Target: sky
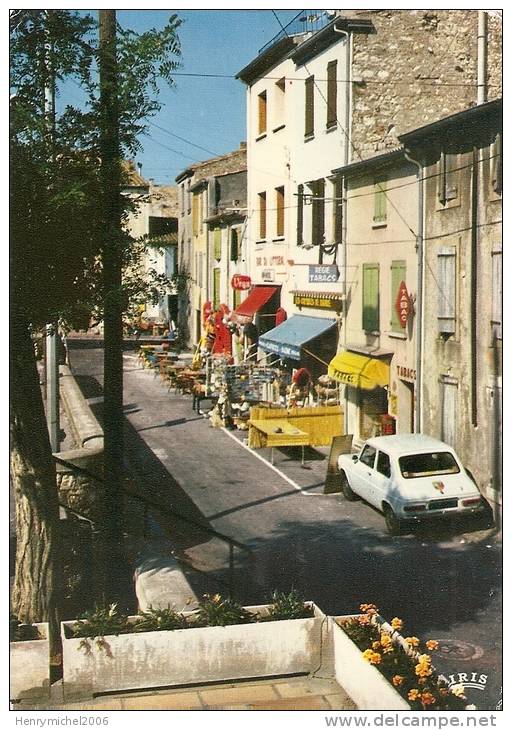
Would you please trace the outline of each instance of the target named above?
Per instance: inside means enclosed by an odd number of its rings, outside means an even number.
[[[148,135],[140,139],[144,149],[135,161],[142,163],[142,175],[160,184],[174,184],[177,174],[193,163],[235,150],[246,140],[246,113],[245,84],[233,77],[258,54],[258,50],[282,30],[277,18],[284,26],[301,10],[261,10],[117,10],[117,19],[120,26],[140,32],[163,27],[169,16],[176,13],[183,22],[178,31],[182,49],[180,74],[225,74],[232,78],[218,78],[175,75],[175,88],[162,86],[160,95],[161,111],[149,121]],[[80,91],[72,86],[65,89],[72,103],[77,103]],[[96,15],[96,9],[90,13]]]

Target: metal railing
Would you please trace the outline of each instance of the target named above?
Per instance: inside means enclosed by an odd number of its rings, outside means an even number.
[[[258,51],[259,56],[283,38],[288,36],[292,36],[321,30],[333,20],[332,11],[318,9],[314,10],[302,10],[275,36]]]
[[[140,502],[144,505],[143,520],[143,537],[148,538],[149,512],[153,510],[170,519],[175,518],[190,525],[206,534],[218,539],[228,545],[229,551],[228,565],[229,579],[227,584],[229,596],[233,598],[235,587],[234,581],[235,575],[235,548],[250,555],[252,554],[252,550],[242,543],[198,521],[171,508],[123,487],[123,493],[127,496]],[[62,459],[53,454],[54,461],[72,471],[93,480],[105,488],[105,481],[89,470]],[[98,521],[86,517],[67,505],[59,504],[63,507],[79,517],[87,520],[94,526],[99,527]],[[185,564],[194,571],[211,579],[211,575],[205,571],[201,570],[192,564],[180,558],[179,561]],[[215,577],[216,582],[226,585],[222,579]]]

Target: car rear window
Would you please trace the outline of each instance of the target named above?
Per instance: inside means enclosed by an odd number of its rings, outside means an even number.
[[[431,453],[414,454],[400,457],[398,460],[402,476],[406,479],[444,474],[457,473],[460,471],[458,464],[450,452],[429,452]]]

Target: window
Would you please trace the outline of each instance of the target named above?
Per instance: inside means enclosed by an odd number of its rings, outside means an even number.
[[[285,77],[276,82],[275,87],[274,100],[275,98],[274,107],[274,131],[281,129],[285,124]]]
[[[333,185],[333,241],[337,244],[342,244],[343,226],[343,185],[341,176],[336,176]]]
[[[326,125],[328,129],[336,127],[337,123],[337,61],[330,61],[327,66],[327,116]]]
[[[218,261],[220,261],[222,254],[221,230],[221,229],[217,227],[214,230],[214,258]]]
[[[314,135],[314,76],[310,76],[305,82],[305,131],[304,133],[306,137]]]
[[[371,468],[373,468],[375,460],[376,450],[375,448],[369,445],[366,445],[363,450],[359,458],[360,462]]]
[[[266,194],[267,193],[263,192],[258,194],[259,202],[259,239],[266,239]]]
[[[391,475],[390,457],[386,453],[379,451],[378,455],[376,468],[378,472],[385,476],[389,478]]]
[[[267,95],[266,90],[258,95],[258,135],[266,134],[267,129]]]
[[[220,303],[220,278],[221,272],[220,268],[213,268],[213,299],[212,303],[214,311],[218,310]]]
[[[297,190],[297,246],[301,246],[303,243],[303,216],[304,194],[304,186],[301,184],[299,184]]]
[[[374,212],[373,221],[377,224],[382,224],[386,222],[387,218],[387,201],[386,186],[387,178],[383,177],[378,177],[374,183]]]
[[[311,240],[313,245],[320,245],[324,243],[325,223],[324,209],[325,209],[325,179],[319,179],[310,184],[313,196],[312,201],[312,235]]]
[[[457,383],[447,376],[443,376],[440,383],[441,391],[441,430],[440,439],[451,446],[455,446],[456,426],[457,398]]]
[[[502,192],[502,161],[501,138],[501,133],[498,133],[495,140],[490,148],[491,180],[492,189],[500,196]]]
[[[379,331],[379,321],[380,317],[379,310],[379,264],[363,264],[363,289],[362,293],[363,301],[363,313],[362,322],[363,330],[367,332],[372,332]]]
[[[491,322],[492,330],[492,336],[493,342],[495,339],[502,340],[502,250],[495,250],[492,253],[492,318]]]
[[[399,458],[399,465],[402,476],[406,479],[447,474],[459,473],[460,469],[453,455],[449,452],[430,452],[403,456]]]
[[[284,213],[285,215],[284,206],[284,187],[277,187],[276,190],[276,233],[277,237],[284,237]]]
[[[458,194],[458,182],[459,174],[458,155],[454,154],[449,154],[443,151],[438,162],[438,198],[440,203],[444,206],[449,202],[457,198]]]
[[[391,265],[391,328],[392,332],[402,333],[404,329],[401,325],[396,303],[401,282],[406,280],[406,265],[404,261],[393,261]]]
[[[441,334],[451,335],[455,333],[456,291],[456,246],[448,246],[440,249],[438,253],[438,329]]]

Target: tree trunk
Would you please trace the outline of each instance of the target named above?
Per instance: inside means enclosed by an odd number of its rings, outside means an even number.
[[[22,622],[49,621],[51,634],[58,637],[57,601],[58,597],[58,563],[56,559],[59,525],[59,513],[55,466],[52,456],[33,346],[28,327],[13,317],[11,328],[10,359],[10,458],[11,476],[15,499],[16,517],[16,558],[15,577],[12,598],[12,610]]]

